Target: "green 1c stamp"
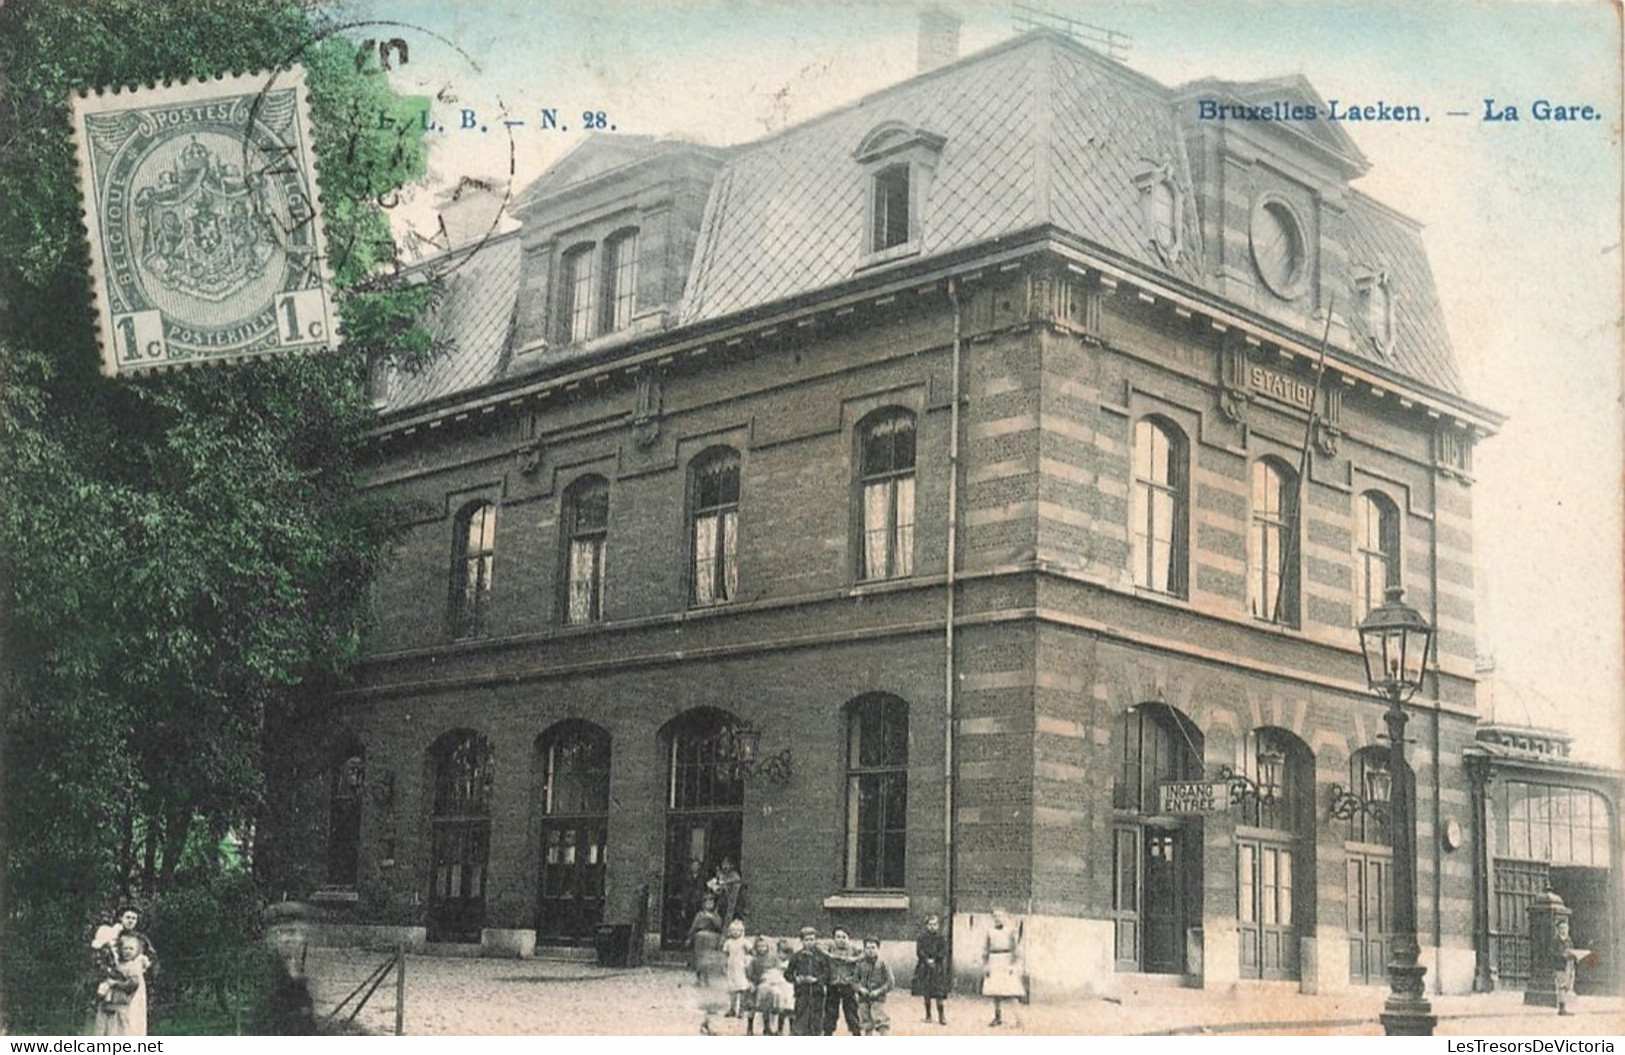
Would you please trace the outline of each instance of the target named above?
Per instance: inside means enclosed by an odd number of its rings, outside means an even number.
[[[97,304],[104,375],[125,376],[156,370],[336,348],[339,337],[320,215],[320,203],[304,69],[109,92],[83,93],[73,99],[74,130]]]

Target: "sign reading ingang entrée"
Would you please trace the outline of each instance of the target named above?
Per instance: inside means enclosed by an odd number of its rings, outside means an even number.
[[[1165,814],[1213,814],[1226,812],[1230,808],[1229,785],[1223,781],[1188,781],[1184,782],[1166,782],[1159,785],[1159,812]]]
[[[103,374],[121,376],[167,368],[325,349],[339,343],[319,211],[319,196],[303,68],[147,88],[81,94],[73,99],[74,128],[100,326]]]

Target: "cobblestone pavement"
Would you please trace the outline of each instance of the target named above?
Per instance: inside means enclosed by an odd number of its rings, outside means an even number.
[[[405,1033],[413,1035],[696,1035],[702,1018],[691,973],[661,966],[609,971],[591,963],[533,959],[464,958],[414,955],[406,959]],[[1372,988],[1337,996],[1307,996],[1266,984],[1225,994],[1126,981],[1117,996],[1018,1006],[1007,1012],[1007,1026],[991,1028],[991,1002],[976,995],[950,998],[946,1028],[921,1021],[920,1005],[904,991],[888,1000],[894,1035],[921,1036],[1208,1034],[1377,1035],[1384,991]],[[1525,1007],[1516,992],[1433,999],[1440,1036],[1615,1036],[1625,1033],[1625,1010],[1618,999],[1580,998],[1576,1016],[1561,1019],[1551,1010]],[[312,949],[309,963],[318,1011],[329,1012],[389,955],[384,952],[347,949]],[[395,989],[391,975],[364,1007],[356,1021],[375,1033],[393,1032]],[[744,1022],[719,1016],[714,1020],[719,1034],[743,1034]]]

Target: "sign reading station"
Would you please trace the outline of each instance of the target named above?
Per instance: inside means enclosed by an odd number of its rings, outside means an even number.
[[[1159,812],[1165,814],[1177,814],[1194,815],[1224,813],[1230,809],[1229,783],[1222,781],[1179,781],[1159,784]]]
[[[74,126],[97,299],[105,375],[126,376],[150,370],[326,349],[338,345],[337,321],[329,282],[304,72],[297,67],[281,72],[77,96],[73,101]]]

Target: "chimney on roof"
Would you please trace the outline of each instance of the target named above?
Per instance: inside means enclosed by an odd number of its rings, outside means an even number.
[[[960,32],[962,21],[959,17],[940,7],[934,6],[922,10],[919,21],[918,58],[918,73],[924,73],[953,62],[958,58]]]
[[[502,189],[491,180],[464,176],[455,188],[441,196],[438,204],[448,248],[458,248],[478,240],[496,229],[501,230],[499,219],[504,203]]]

